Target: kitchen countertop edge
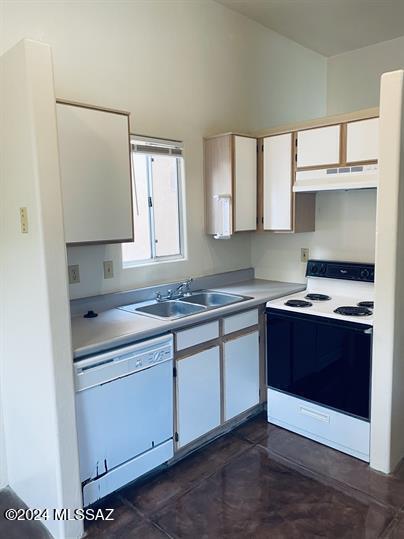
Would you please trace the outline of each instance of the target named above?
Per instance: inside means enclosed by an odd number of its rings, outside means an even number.
[[[118,330],[116,336],[111,336],[104,340],[93,337],[99,333],[94,329],[98,326],[97,319],[85,319],[79,315],[72,317],[72,336],[74,361],[80,360],[91,355],[127,345],[139,341],[167,333],[175,329],[184,328],[242,311],[262,305],[268,301],[304,290],[307,286],[304,284],[254,279],[222,287],[218,287],[213,289],[222,292],[227,292],[252,297],[252,299],[210,310],[174,320],[163,320],[132,313],[126,313],[130,322],[133,317],[133,330],[120,333]],[[136,329],[136,322],[141,320],[145,324],[145,317],[149,322],[150,326],[145,329]],[[84,326],[89,323],[93,325],[93,331],[83,331]],[[118,309],[111,309],[102,313],[104,319],[110,314]],[[87,336],[88,344],[83,344],[83,334]]]

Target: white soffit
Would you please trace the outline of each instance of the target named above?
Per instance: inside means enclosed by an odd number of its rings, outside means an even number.
[[[384,41],[393,39],[404,35],[404,0],[215,0],[219,3],[289,38],[294,41],[327,57],[353,50]]]

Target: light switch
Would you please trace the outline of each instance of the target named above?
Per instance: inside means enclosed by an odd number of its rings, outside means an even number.
[[[103,262],[104,272],[104,279],[114,278],[113,277],[113,261],[105,261]]]
[[[27,208],[25,207],[21,207],[20,210],[20,219],[21,233],[26,234],[28,233],[28,217]]]
[[[309,249],[307,248],[301,248],[301,262],[306,263],[309,259]]]
[[[70,265],[68,266],[69,284],[75,284],[80,283],[79,265]]]

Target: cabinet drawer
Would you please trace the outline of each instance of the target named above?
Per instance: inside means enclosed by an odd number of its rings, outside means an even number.
[[[199,344],[205,342],[215,339],[219,337],[219,323],[217,320],[212,322],[196,326],[189,329],[184,330],[176,332],[176,350],[179,351]]]
[[[274,424],[307,437],[368,462],[370,449],[370,427],[368,422],[315,404],[268,388],[268,421]]]
[[[258,309],[254,309],[245,312],[224,318],[223,323],[223,333],[226,335],[240,330],[252,326],[257,325],[259,318],[258,313]]]

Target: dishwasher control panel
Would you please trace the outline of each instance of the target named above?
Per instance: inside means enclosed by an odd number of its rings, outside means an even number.
[[[115,379],[132,374],[137,372],[157,365],[173,359],[173,335],[166,335],[159,337],[93,356],[89,358],[79,361],[74,364],[75,374],[75,387],[76,391],[81,391],[102,384],[107,383]]]
[[[126,360],[130,361],[134,360],[136,368],[147,367],[167,360],[173,357],[171,348],[165,348],[160,350],[142,354],[143,355],[133,354],[128,354],[121,356],[116,359],[117,361],[122,360]]]

